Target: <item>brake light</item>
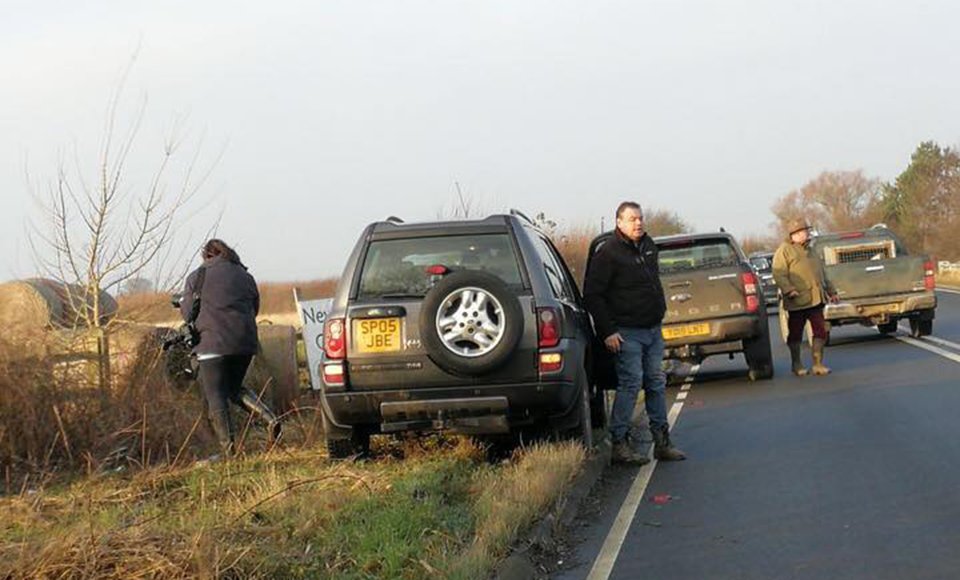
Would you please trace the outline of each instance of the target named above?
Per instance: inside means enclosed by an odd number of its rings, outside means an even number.
[[[345,318],[333,318],[326,320],[324,327],[324,350],[327,358],[335,360],[344,359],[346,355],[346,339]]]
[[[926,261],[924,264],[924,286],[925,290],[931,291],[935,290],[935,270],[933,261]]]
[[[864,237],[864,232],[851,232],[849,233],[845,233],[839,236],[839,239],[849,239],[860,238]]]
[[[555,347],[559,342],[560,338],[559,317],[555,308],[549,307],[537,307],[538,327],[538,347],[545,348]]]
[[[758,280],[755,274],[751,272],[743,272],[741,275],[741,280],[746,300],[746,310],[749,312],[754,312],[758,310],[760,305],[760,300],[758,294]]]
[[[431,265],[426,268],[425,271],[428,275],[439,276],[445,275],[450,271],[447,267],[443,265]]]

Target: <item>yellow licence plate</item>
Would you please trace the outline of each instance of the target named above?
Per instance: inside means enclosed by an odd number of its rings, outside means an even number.
[[[353,328],[354,344],[359,353],[372,353],[393,352],[401,350],[401,319],[396,317],[387,318],[362,319],[353,321]]]
[[[666,327],[662,329],[663,339],[674,339],[706,335],[710,335],[710,327],[709,323],[701,323],[699,324],[694,324]]]

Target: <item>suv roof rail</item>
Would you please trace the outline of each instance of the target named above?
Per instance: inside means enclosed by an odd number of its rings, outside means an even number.
[[[390,215],[384,220],[387,222],[396,224],[400,224],[405,223],[404,220],[396,216],[392,215]]]
[[[531,225],[536,226],[536,223],[523,213],[515,208],[510,208],[510,215],[518,217],[524,220]]]

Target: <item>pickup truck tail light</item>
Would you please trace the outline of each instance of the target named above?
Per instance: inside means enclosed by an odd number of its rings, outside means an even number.
[[[756,312],[760,306],[760,299],[758,291],[758,280],[755,274],[751,272],[745,272],[741,274],[741,280],[746,300],[746,310],[749,312]]]
[[[931,291],[935,290],[935,270],[933,261],[928,261],[924,263],[924,286],[925,290]]]

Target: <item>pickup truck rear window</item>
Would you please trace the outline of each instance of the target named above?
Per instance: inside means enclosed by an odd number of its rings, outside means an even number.
[[[374,241],[369,245],[361,274],[358,293],[360,297],[423,296],[429,289],[431,275],[426,272],[427,267],[437,265],[445,266],[451,270],[474,270],[487,272],[498,276],[509,286],[520,287],[522,283],[519,264],[508,233],[499,234],[465,235],[397,239]]]
[[[667,274],[675,272],[734,266],[740,262],[737,253],[726,239],[704,239],[681,242],[673,242],[665,243],[659,246],[659,261],[661,274]]]

